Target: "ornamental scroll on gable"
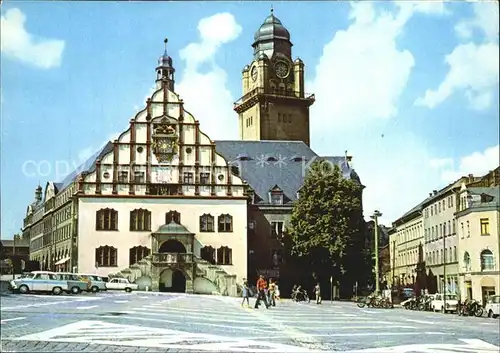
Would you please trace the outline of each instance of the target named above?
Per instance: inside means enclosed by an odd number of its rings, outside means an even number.
[[[172,123],[167,119],[163,118],[159,123],[153,124],[153,129],[152,142],[153,152],[159,163],[171,162],[174,157],[177,153],[178,149],[178,136],[176,130],[176,125]]]

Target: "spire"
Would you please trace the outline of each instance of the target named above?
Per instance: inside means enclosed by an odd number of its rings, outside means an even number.
[[[273,15],[274,9],[272,3],[271,6],[271,10],[270,8],[271,15]]]
[[[159,57],[158,61],[158,65],[156,69],[157,74],[157,78],[156,83],[157,88],[160,88],[162,84],[161,81],[166,81],[168,89],[174,92],[174,74],[175,70],[173,66],[173,61],[171,57],[167,54],[167,48],[168,38],[164,38],[164,53]]]

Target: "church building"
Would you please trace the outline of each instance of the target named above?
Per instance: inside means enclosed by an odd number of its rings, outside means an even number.
[[[147,99],[146,106],[130,120],[128,129],[115,140],[111,141],[61,182],[48,182],[43,191],[40,186],[36,189],[34,202],[28,206],[22,234],[30,239],[30,258],[40,262],[42,269],[124,277],[153,290],[235,295],[243,279],[262,274],[272,277],[279,277],[282,256],[282,239],[308,168],[315,160],[324,159],[340,167],[345,177],[361,182],[349,163],[351,156],[321,157],[310,149],[309,108],[314,102],[314,96],[304,93],[304,64],[299,58],[293,59],[290,33],[272,12],[255,34],[251,63],[242,69],[243,95],[234,105],[235,117],[239,122],[240,141],[213,141],[203,131],[203,117],[194,117],[184,109],[184,102],[175,91],[175,70],[171,57],[166,52],[159,58],[156,70],[156,91]]]

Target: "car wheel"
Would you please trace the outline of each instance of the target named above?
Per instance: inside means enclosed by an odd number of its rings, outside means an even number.
[[[81,290],[80,289],[79,287],[72,287],[71,289],[71,293],[74,294],[79,294]]]
[[[96,286],[92,286],[91,289],[92,293],[96,293],[99,292],[99,288]]]
[[[62,293],[62,289],[59,287],[55,287],[52,289],[52,293],[55,295],[60,295]]]
[[[19,291],[21,294],[25,294],[29,293],[29,289],[28,286],[24,285],[22,285],[19,287]]]
[[[125,288],[125,291],[129,293],[130,292],[132,292],[132,289],[130,288]]]

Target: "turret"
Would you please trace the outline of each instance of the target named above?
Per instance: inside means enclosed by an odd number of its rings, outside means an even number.
[[[173,61],[171,57],[167,53],[167,44],[168,40],[166,37],[164,41],[165,46],[164,53],[158,60],[158,65],[156,68],[157,75],[156,84],[156,88],[158,89],[162,87],[162,82],[166,80],[167,87],[170,91],[174,91],[175,78],[174,77],[175,70],[173,66]]]

